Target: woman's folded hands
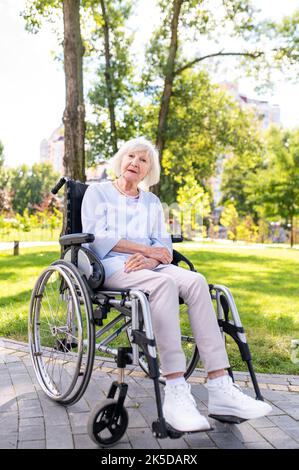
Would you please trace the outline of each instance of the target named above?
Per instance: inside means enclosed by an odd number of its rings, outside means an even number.
[[[153,269],[160,264],[170,264],[172,260],[172,257],[167,248],[146,247],[146,256],[140,253],[136,253],[129,257],[125,264],[125,272],[130,273],[128,272],[144,269]]]

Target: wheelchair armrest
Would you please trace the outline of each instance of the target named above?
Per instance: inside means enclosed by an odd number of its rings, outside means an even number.
[[[177,234],[175,235],[171,235],[171,237],[172,243],[176,243],[183,242],[183,239],[182,235]]]
[[[93,242],[95,238],[93,234],[83,233],[76,233],[74,234],[62,235],[59,239],[59,241],[62,246],[71,245],[80,245],[84,243],[91,243]]]
[[[194,266],[191,262],[190,260],[189,260],[183,255],[177,251],[175,250],[173,250],[173,259],[171,264],[178,266],[179,262],[183,261],[184,262],[188,265],[190,270],[192,271],[196,271],[195,267]]]

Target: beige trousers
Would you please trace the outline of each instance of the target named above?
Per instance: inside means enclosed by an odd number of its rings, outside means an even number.
[[[159,270],[152,270],[144,269],[128,273],[122,270],[118,271],[108,278],[104,284],[104,288],[126,289],[132,287],[139,289],[149,294],[149,299],[153,329],[160,357],[161,367],[164,375],[185,371],[186,365],[186,360],[181,344],[181,336],[179,316],[179,295],[188,306],[188,312],[192,330],[206,373],[230,367],[223,339],[218,325],[207,282],[203,275],[174,265],[168,265]]]

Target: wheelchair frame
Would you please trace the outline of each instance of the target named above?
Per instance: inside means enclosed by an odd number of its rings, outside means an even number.
[[[67,190],[67,233],[59,238],[63,248],[62,259],[56,261],[40,275],[32,294],[29,319],[29,339],[32,362],[39,382],[45,393],[53,399],[65,405],[73,404],[81,398],[87,387],[91,376],[95,352],[95,348],[114,357],[119,369],[119,380],[112,383],[107,401],[91,413],[88,425],[88,431],[91,438],[103,447],[109,447],[118,441],[125,432],[128,422],[128,417],[124,405],[127,389],[124,371],[127,364],[140,365],[154,382],[158,419],[152,423],[152,430],[155,437],[162,438],[168,437],[175,438],[180,437],[183,433],[173,429],[165,421],[163,416],[161,395],[159,386],[161,379],[157,356],[156,344],[152,327],[150,310],[147,294],[138,289],[114,290],[102,288],[105,274],[100,261],[91,250],[82,247],[81,244],[90,243],[94,240],[93,234],[82,234],[81,218],[74,223],[74,203],[79,216],[83,195],[87,186],[63,176],[52,190],[55,195],[66,182]],[[71,314],[67,305],[67,326],[52,327],[51,334],[59,343],[52,355],[63,353],[64,358],[73,354],[71,349],[78,349],[77,354],[76,372],[68,389],[64,394],[54,393],[57,379],[53,377],[53,385],[49,377],[49,367],[43,360],[48,357],[47,347],[43,348],[40,342],[41,307],[48,280],[54,272],[61,277],[59,294],[62,299],[65,291],[71,294]],[[263,400],[256,378],[244,329],[232,294],[227,287],[219,284],[209,284],[211,299],[216,301],[217,318],[222,334],[231,336],[238,346],[242,359],[246,362],[257,398]],[[74,328],[74,315],[77,315],[77,329],[85,323],[78,318],[81,303],[84,307],[88,338],[83,339],[83,329],[77,339],[73,330],[69,331],[68,325]],[[194,340],[190,335],[181,339],[194,344],[194,350],[185,375],[187,379],[192,373],[199,359],[199,354]],[[131,347],[110,348],[109,344],[123,332],[127,332]],[[173,250],[173,264],[186,263],[191,271],[195,271],[193,264],[179,252]],[[231,423],[239,423],[245,420],[234,417],[210,415],[215,419]],[[119,315],[104,326],[103,322],[112,308],[119,310]],[[103,438],[100,433],[108,427],[111,436]],[[121,321],[122,325],[102,339],[104,335]],[[83,348],[87,349],[87,359],[85,364],[83,358]],[[174,243],[182,241],[182,237],[171,237]],[[103,327],[95,334],[95,325]],[[74,194],[75,188],[80,188],[79,195]],[[231,368],[228,371],[234,381]],[[62,378],[63,364],[59,373]],[[115,397],[118,390],[119,394],[117,401]],[[93,303],[98,307],[93,310]],[[147,359],[143,364],[141,358]],[[58,336],[65,334],[64,339]]]

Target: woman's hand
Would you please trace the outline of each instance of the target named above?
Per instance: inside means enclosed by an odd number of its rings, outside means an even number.
[[[170,264],[172,260],[172,256],[167,248],[153,247],[147,247],[146,252],[146,256],[150,258],[152,258],[158,261],[163,264]]]
[[[152,270],[153,269],[161,263],[155,259],[146,257],[140,254],[136,253],[129,257],[127,261],[125,263],[125,272],[128,273],[132,271],[135,271],[143,269],[148,269]]]

